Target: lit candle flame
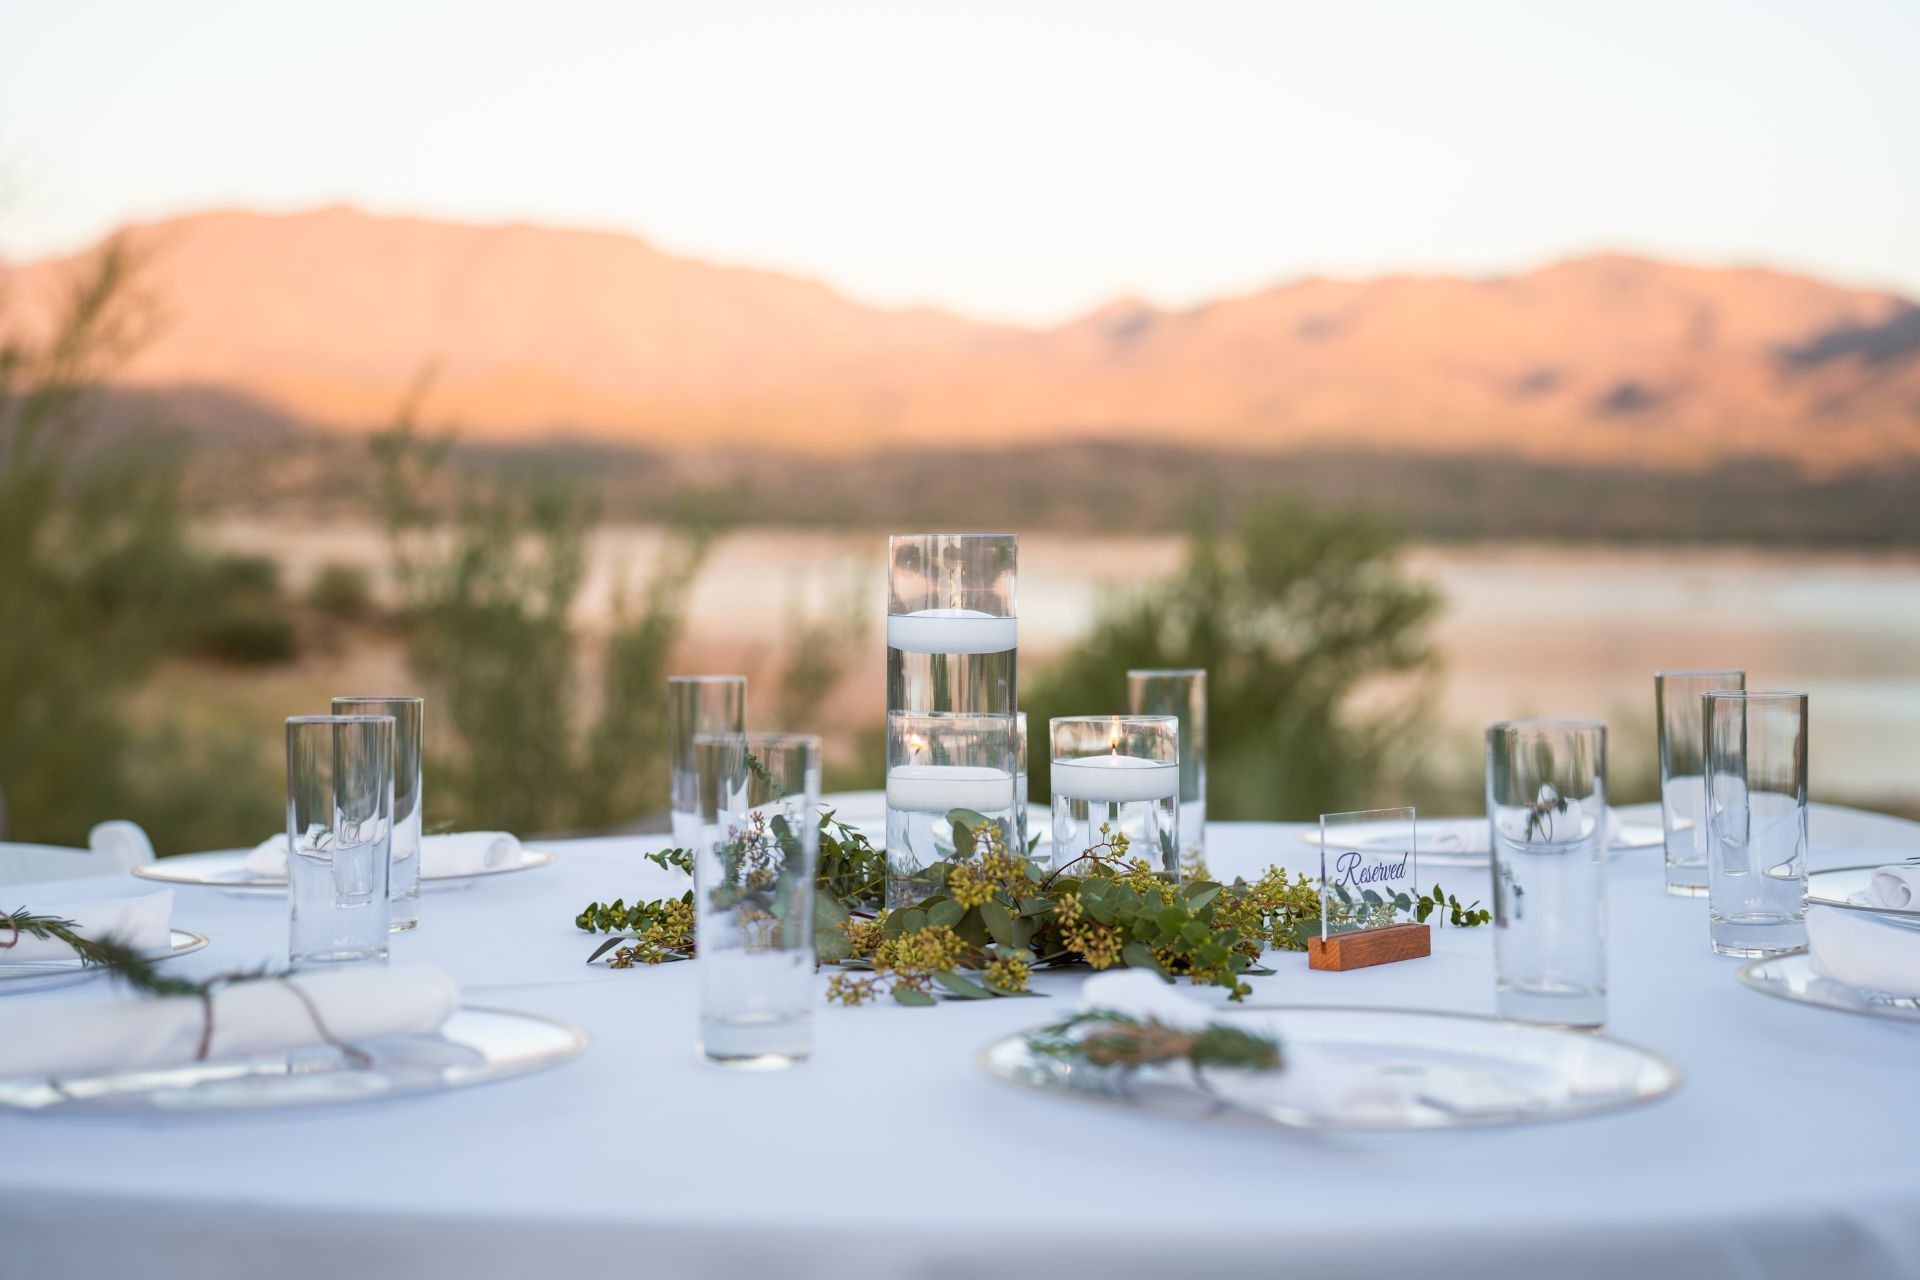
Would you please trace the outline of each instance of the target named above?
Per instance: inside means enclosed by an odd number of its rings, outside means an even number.
[[[928,745],[925,739],[919,735],[909,733],[907,742],[910,759],[927,755]]]
[[[1111,730],[1110,743],[1110,754],[1117,757],[1119,729],[1116,723]]]

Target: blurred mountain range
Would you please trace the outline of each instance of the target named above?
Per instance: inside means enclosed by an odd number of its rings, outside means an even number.
[[[253,422],[357,429],[382,424],[425,370],[433,375],[429,418],[458,425],[467,438],[514,446],[555,437],[655,451],[767,449],[807,453],[980,449],[1109,441],[1141,448],[1268,455],[1299,451],[1507,456],[1544,464],[1662,470],[1757,457],[1820,476],[1920,456],[1920,307],[1905,298],[1763,269],[1712,269],[1605,254],[1493,279],[1398,275],[1369,280],[1306,279],[1180,311],[1124,300],[1051,330],[978,323],[937,311],[869,308],[807,279],[669,257],[633,236],[522,225],[470,226],[332,208],[287,216],[221,211],[131,227],[125,233],[143,254],[152,334],[124,370],[124,384],[200,426],[244,431]],[[0,268],[0,283],[17,324],[47,315],[73,262],[45,261]]]

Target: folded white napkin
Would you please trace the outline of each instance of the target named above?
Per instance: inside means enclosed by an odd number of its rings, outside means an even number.
[[[391,1035],[430,1033],[459,1007],[459,988],[445,972],[426,964],[389,968],[368,966],[275,979],[252,980],[216,990],[212,998],[212,1031],[207,1060],[239,1059],[323,1043],[328,1037],[349,1044]],[[0,1008],[0,1077],[69,1076],[176,1066],[195,1061],[206,1026],[207,1006],[195,996],[115,1001],[107,1004],[37,1004]],[[296,984],[311,1003],[312,1011],[289,984]]]
[[[1807,924],[1811,963],[1816,973],[1835,981],[1877,993],[1899,996],[1920,996],[1920,930],[1878,920],[1864,914],[1839,908],[1813,907],[1808,911]]]
[[[421,844],[421,875],[431,878],[465,875],[518,864],[523,847],[514,835],[503,832],[467,832],[423,837]],[[267,879],[283,879],[287,874],[287,837],[284,833],[268,838],[247,855],[244,866],[251,875]]]
[[[85,902],[44,904],[33,902],[26,903],[31,914],[61,918],[73,922],[77,935],[90,940],[111,937],[146,953],[163,951],[170,945],[173,890],[164,890],[131,898],[105,899]],[[0,947],[0,963],[14,963],[71,960],[77,955],[67,942],[51,938],[41,939],[22,932],[10,947]],[[0,927],[0,944],[13,936],[10,930]]]
[[[1920,863],[1903,863],[1879,867],[1871,876],[1867,896],[1869,905],[1890,909],[1920,911]]]
[[[155,853],[149,837],[137,823],[124,820],[114,820],[94,825],[89,832],[88,847],[94,853],[111,859],[115,865],[124,870],[129,870],[155,862]]]

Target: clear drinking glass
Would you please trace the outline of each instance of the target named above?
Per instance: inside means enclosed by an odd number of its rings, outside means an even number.
[[[1493,880],[1496,1005],[1501,1018],[1574,1026],[1602,1026],[1606,1014],[1605,863],[1607,849],[1606,730],[1601,721],[1517,720],[1495,723],[1488,728],[1486,780]]]
[[[1008,534],[895,535],[889,539],[888,711],[1015,715],[1018,623],[1016,606],[1017,536]]]
[[[695,849],[696,961],[701,993],[700,1050],[709,1061],[744,1068],[779,1068],[804,1060],[810,1052],[815,954],[813,940],[821,758],[820,741],[816,736],[777,734],[699,734],[695,740],[699,832]]]
[[[417,927],[419,920],[420,882],[422,863],[424,698],[416,696],[355,696],[334,697],[331,708],[334,715],[390,715],[395,721],[393,766],[394,784],[389,895],[391,932],[403,932]]]
[[[1807,751],[1807,695],[1797,692],[1709,691],[1702,695],[1705,732],[1710,938],[1715,953],[1747,957],[1776,955],[1805,946],[1808,830]]]
[[[1017,749],[1016,754],[1016,781],[1015,808],[1017,825],[1022,851],[1032,853],[1032,841],[1029,820],[1028,723],[1026,712],[1018,712],[1016,718]]]
[[[1179,796],[1180,856],[1183,873],[1192,873],[1204,864],[1206,808],[1206,670],[1198,668],[1182,669],[1137,669],[1128,671],[1130,710],[1137,715],[1175,715],[1179,722],[1180,791]]]
[[[957,848],[953,810],[969,810],[995,825],[1008,849],[1015,848],[1018,749],[1015,717],[1007,715],[915,714],[892,712],[888,714],[887,831],[887,906],[894,909],[911,907],[937,888],[925,872],[932,863],[965,859],[975,851]]]
[[[387,960],[389,952],[389,884],[395,719],[385,715],[298,716],[287,720],[287,812],[290,925],[289,961],[294,969],[329,963]]]
[[[1155,870],[1179,878],[1179,736],[1176,716],[1101,716],[1060,718],[1051,720],[1052,867],[1057,870],[1082,859],[1093,849],[1102,859],[1115,855],[1114,837],[1125,837],[1125,859],[1144,858]]]
[[[1706,896],[1707,890],[1706,793],[1704,778],[1704,739],[1701,695],[1714,690],[1744,690],[1745,672],[1730,670],[1656,671],[1655,685],[1660,784],[1665,840],[1666,892],[1678,896]]]
[[[744,734],[747,677],[740,675],[680,675],[667,678],[671,822],[675,847],[693,849],[700,830],[700,806],[697,794],[695,740],[699,734]]]

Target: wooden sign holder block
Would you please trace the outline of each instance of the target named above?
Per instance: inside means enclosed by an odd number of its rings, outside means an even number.
[[[1379,928],[1336,934],[1324,940],[1312,936],[1308,941],[1309,968],[1317,970],[1343,971],[1431,955],[1430,927],[1423,923],[1407,923]]]

